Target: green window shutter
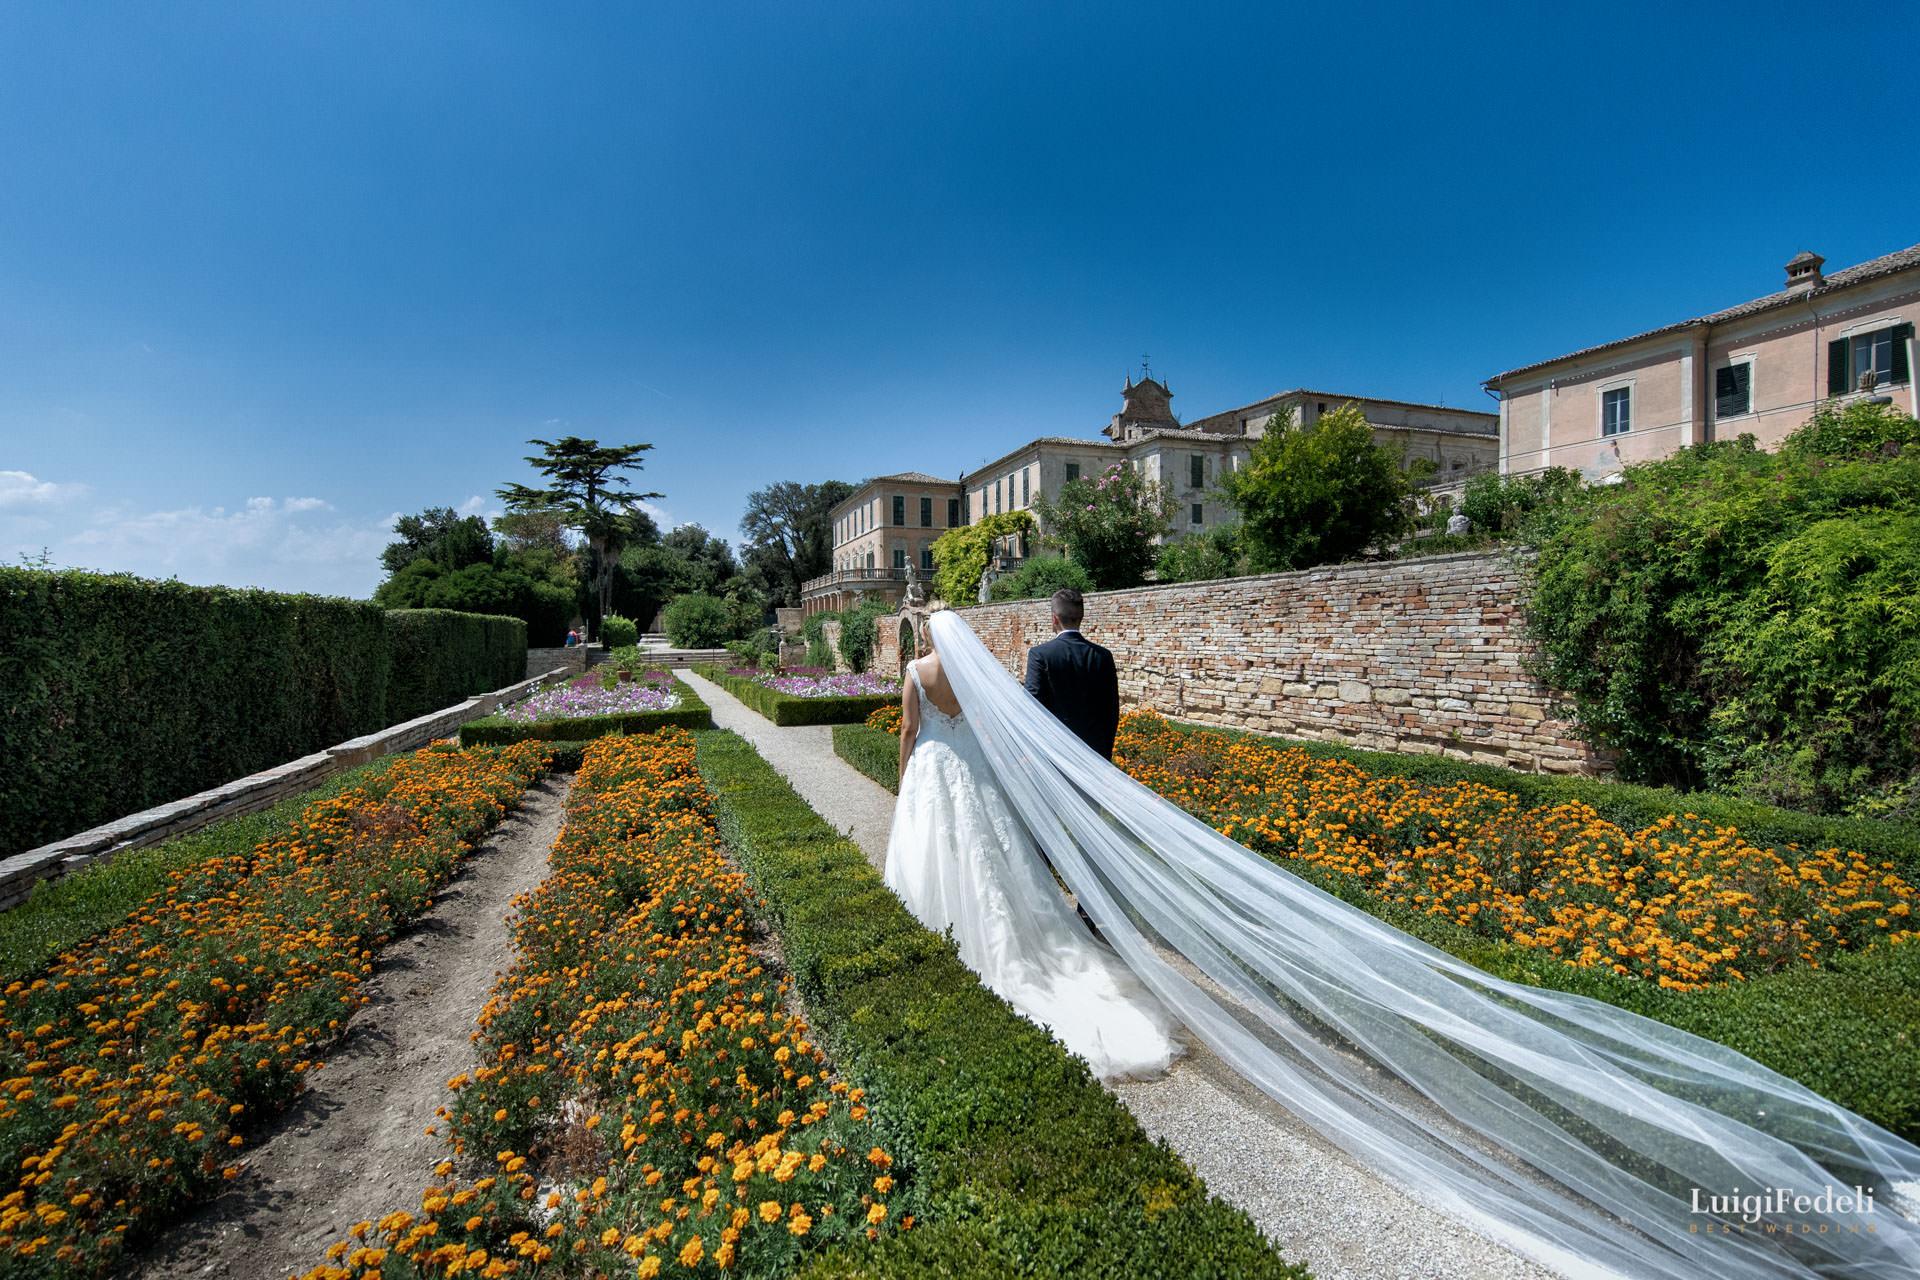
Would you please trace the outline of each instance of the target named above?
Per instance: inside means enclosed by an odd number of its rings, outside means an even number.
[[[1914,334],[1914,325],[1909,322],[1894,326],[1892,330],[1891,379],[1895,384],[1905,383],[1910,380],[1910,370],[1908,354],[1908,343]]]
[[[1828,354],[1829,366],[1828,389],[1829,395],[1838,395],[1846,393],[1849,389],[1849,340],[1845,338],[1830,340]]]

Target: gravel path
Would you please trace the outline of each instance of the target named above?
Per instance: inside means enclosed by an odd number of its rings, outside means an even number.
[[[361,1220],[375,1220],[396,1209],[415,1210],[434,1163],[446,1155],[445,1138],[424,1133],[448,1098],[446,1079],[474,1065],[474,1022],[511,955],[511,900],[541,882],[561,822],[568,779],[550,776],[476,848],[457,877],[440,890],[430,911],[398,933],[380,954],[367,992],[372,996],[296,1105],[246,1151],[244,1171],[219,1198],[165,1235],[129,1275],[145,1280],[278,1280],[322,1263],[324,1250]]]
[[[692,687],[711,708],[715,727],[731,730],[749,741],[821,816],[860,847],[876,870],[883,869],[894,806],[894,795],[850,766],[834,752],[831,725],[780,727],[751,709],[716,684],[691,672],[681,672],[679,677]]]
[[[1402,1193],[1364,1168],[1244,1080],[1206,1049],[1198,1047],[1162,1078],[1112,1087],[1150,1136],[1164,1140],[1205,1180],[1210,1190],[1246,1212],[1288,1260],[1306,1264],[1322,1280],[1374,1280],[1383,1276],[1441,1280],[1542,1280],[1552,1274]],[[744,736],[832,826],[849,833],[877,869],[882,868],[895,797],[834,755],[829,727],[778,727],[706,679],[683,674],[712,708],[715,724]]]

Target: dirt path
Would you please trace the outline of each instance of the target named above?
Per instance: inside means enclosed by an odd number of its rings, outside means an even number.
[[[358,1221],[374,1220],[395,1209],[415,1210],[432,1165],[446,1153],[444,1138],[423,1133],[447,1098],[446,1080],[474,1063],[470,1034],[499,973],[510,962],[510,900],[540,882],[560,826],[568,778],[548,778],[480,844],[461,874],[441,890],[431,911],[401,931],[381,953],[367,990],[371,997],[299,1102],[247,1151],[244,1171],[219,1198],[165,1235],[129,1275],[144,1280],[278,1280],[324,1262],[323,1251]]]

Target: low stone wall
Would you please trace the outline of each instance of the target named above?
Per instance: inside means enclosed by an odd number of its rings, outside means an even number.
[[[1524,568],[1505,552],[1482,552],[1089,594],[1084,633],[1116,654],[1123,704],[1190,721],[1391,751],[1435,754],[1528,770],[1573,773],[1604,773],[1605,759],[1582,740],[1556,698],[1525,669],[1529,651],[1520,604]],[[1052,636],[1047,601],[1033,600],[968,608],[961,614],[1015,676],[1023,675],[1026,649]],[[890,674],[899,672],[899,620],[880,620],[875,667]]]
[[[60,876],[125,851],[150,846],[225,819],[256,812],[319,785],[329,777],[384,755],[417,748],[437,738],[451,736],[461,724],[517,700],[549,680],[570,672],[546,673],[249,776],[114,821],[0,860],[0,910],[19,904],[37,882]]]
[[[544,648],[528,648],[525,674],[530,678],[552,671],[561,670],[576,673],[586,670],[588,646],[576,645],[566,647]]]

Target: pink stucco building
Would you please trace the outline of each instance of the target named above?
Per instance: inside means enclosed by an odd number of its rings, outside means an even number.
[[[1823,274],[1824,259],[1804,251],[1788,263],[1784,289],[1736,306],[1501,373],[1484,384],[1499,398],[1500,467],[1503,473],[1525,473],[1556,465],[1579,470],[1590,481],[1603,480],[1627,463],[1662,457],[1688,445],[1750,433],[1764,447],[1775,446],[1828,398],[1881,397],[1920,417],[1913,372],[1916,316],[1920,316],[1920,244],[1831,274]]]

